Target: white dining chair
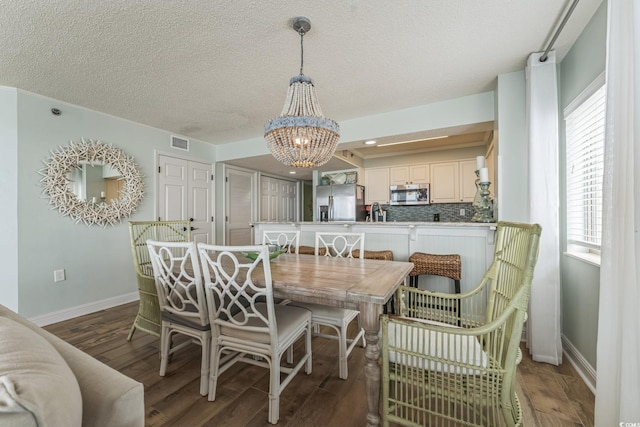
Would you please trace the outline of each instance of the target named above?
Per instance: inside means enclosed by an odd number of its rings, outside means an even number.
[[[303,367],[308,375],[312,372],[311,314],[308,310],[298,307],[274,304],[268,246],[218,246],[199,243],[198,250],[202,264],[206,295],[212,332],[209,389],[208,401],[214,401],[220,375],[237,362],[244,362],[270,369],[268,422],[274,424],[279,420],[279,395]],[[282,355],[300,339],[304,339],[305,353],[293,367],[281,366]],[[264,280],[258,282],[253,280],[261,266]],[[254,261],[244,255],[250,252],[256,255]],[[288,374],[281,382],[281,373]]]
[[[357,310],[334,307],[320,304],[291,301],[290,305],[306,308],[312,312],[312,323],[316,326],[325,325],[335,330],[337,335],[320,333],[317,327],[314,335],[339,341],[339,378],[348,379],[348,358],[357,343],[362,340],[362,346],[365,347],[364,329],[360,328],[355,338],[348,338],[348,325],[360,315]],[[359,250],[360,259],[364,259],[364,233],[335,233],[317,232],[315,236],[315,252],[317,257],[324,248],[324,256],[352,258],[354,250]]]
[[[298,253],[299,249],[299,244],[300,230],[294,230],[292,231],[264,231],[262,238],[262,243],[265,244],[277,245],[284,249],[286,249],[288,253]]]
[[[192,343],[192,339],[173,346],[173,336],[178,333],[195,339],[201,344],[201,370],[200,395],[208,395],[208,385],[211,338],[211,330],[196,245],[192,242],[162,242],[151,240],[146,241],[152,264],[161,315],[160,351],[161,355],[160,370],[160,376],[165,376],[170,356],[177,351]]]

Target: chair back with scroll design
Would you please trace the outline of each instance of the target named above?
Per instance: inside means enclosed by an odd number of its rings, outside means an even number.
[[[338,340],[338,374],[341,379],[348,379],[348,358],[359,341],[364,346],[365,346],[364,329],[360,327],[354,338],[348,338],[348,327],[351,322],[358,318],[359,314],[357,310],[328,306],[321,304],[293,301],[289,304],[308,309],[312,312],[312,320],[315,331],[313,335],[326,338]],[[354,258],[354,252],[357,251],[360,259],[364,259],[364,233],[343,233],[315,232],[315,256],[321,255],[324,249],[324,256],[348,258]],[[335,335],[322,332],[319,326],[325,326],[335,330]]]
[[[173,335],[180,334],[197,339],[201,347],[201,369],[200,392],[203,396],[208,394],[209,359],[211,340],[211,331],[201,271],[195,242],[162,242],[147,240],[147,245],[153,269],[159,305],[161,313],[161,354],[160,375],[165,376],[170,355],[184,347],[191,345],[192,340],[187,340],[175,346]]]
[[[212,334],[209,393],[208,400],[215,401],[218,378],[228,368],[240,361],[270,369],[269,404],[268,422],[275,424],[279,418],[279,396],[282,391],[303,367],[307,373],[311,373],[311,313],[307,310],[287,305],[274,304],[268,246],[219,246],[200,243],[198,249],[202,265]],[[305,339],[304,354],[293,366],[281,366],[282,354],[301,338]],[[247,257],[248,253],[257,254],[254,261]],[[288,374],[281,382],[281,372]]]
[[[264,231],[262,241],[263,244],[277,245],[282,248],[286,249],[287,253],[299,253],[299,244],[300,230],[294,230],[292,231]]]
[[[135,331],[139,329],[159,337],[161,330],[161,315],[156,290],[153,270],[146,242],[149,238],[156,241],[177,242],[186,242],[191,240],[191,223],[187,220],[178,220],[174,221],[129,221],[130,240],[134,266],[136,273],[139,296],[139,305],[138,312],[126,340],[131,340]]]
[[[320,254],[321,249],[326,249],[325,256],[335,257],[354,258],[353,251],[358,250],[359,258],[364,258],[364,233],[340,233],[316,232],[315,239],[315,247],[316,255]]]

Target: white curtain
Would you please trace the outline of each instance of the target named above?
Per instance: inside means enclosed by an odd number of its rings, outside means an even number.
[[[606,66],[607,98],[603,200],[603,226],[601,252],[600,287],[597,357],[597,378],[595,416],[595,426],[602,427],[625,425],[640,425],[640,295],[640,239],[638,234],[640,227],[640,150],[638,146],[640,133],[640,110],[638,106],[640,91],[640,0],[608,0],[608,15],[607,62]]]
[[[558,99],[555,52],[551,51],[544,62],[540,61],[541,53],[534,53],[529,56],[526,69],[528,147],[529,161],[528,181],[529,201],[529,222],[541,224],[542,229],[538,261],[534,272],[527,325],[527,344],[533,360],[557,365],[562,362],[560,303],[559,236],[559,208]]]

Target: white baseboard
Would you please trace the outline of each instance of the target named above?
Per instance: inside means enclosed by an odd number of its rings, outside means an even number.
[[[139,300],[139,296],[138,292],[133,292],[131,293],[122,295],[70,308],[31,318],[29,320],[40,326],[44,326],[95,312],[113,307],[135,301]]]
[[[561,337],[564,354],[569,361],[586,384],[595,396],[596,386],[596,382],[597,376],[596,371],[588,362],[571,342],[563,335]]]

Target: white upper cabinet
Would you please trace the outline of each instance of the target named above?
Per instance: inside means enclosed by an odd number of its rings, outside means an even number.
[[[401,166],[397,167],[389,167],[389,185],[404,185],[408,183],[409,179],[409,166]]]
[[[430,166],[430,183],[431,203],[454,203],[459,202],[459,162],[454,162],[432,163]]]
[[[460,168],[460,202],[473,202],[477,189],[475,184],[476,178],[475,170],[476,170],[476,160],[468,160],[459,162]]]
[[[390,172],[389,168],[369,168],[365,170],[365,203],[368,204],[375,202],[382,204],[388,204],[389,200]]]
[[[473,202],[476,192],[476,188],[475,184],[476,176],[475,172],[476,164],[475,159],[464,160],[451,162],[434,163],[430,165],[431,172],[430,176],[431,180],[431,203],[448,203]]]
[[[417,164],[417,165],[389,167],[389,181],[390,185],[422,184],[429,183],[429,164]]]

